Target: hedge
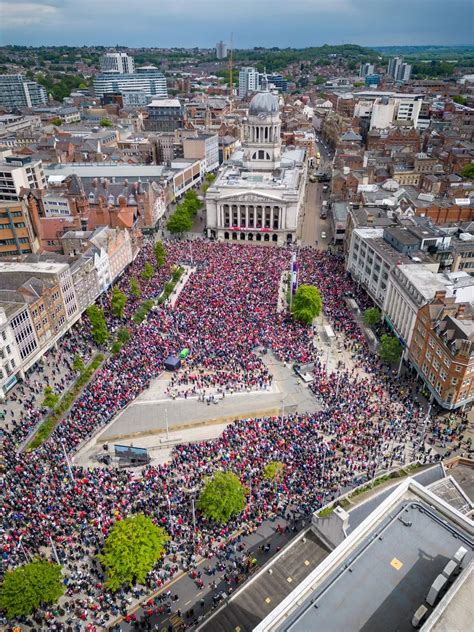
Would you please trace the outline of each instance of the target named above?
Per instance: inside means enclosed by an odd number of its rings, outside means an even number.
[[[30,451],[40,446],[52,433],[54,429],[59,422],[72,405],[82,390],[88,383],[105,358],[102,354],[97,354],[84,370],[79,377],[71,387],[63,396],[58,404],[39,427],[33,438],[26,447],[26,451]]]

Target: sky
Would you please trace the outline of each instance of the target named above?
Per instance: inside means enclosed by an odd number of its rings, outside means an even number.
[[[0,0],[0,43],[28,45],[93,45],[141,47],[213,47],[218,40],[229,42],[232,31],[235,48],[250,48],[255,46],[302,47],[314,45],[352,43],[369,46],[400,45],[466,45],[474,43],[474,0],[232,0],[102,0]]]

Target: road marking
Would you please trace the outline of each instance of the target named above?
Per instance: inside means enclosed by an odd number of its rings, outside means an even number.
[[[191,599],[187,601],[184,605],[186,606],[191,603],[192,600]]]
[[[305,566],[309,566],[310,562],[307,560],[304,561]]]
[[[293,583],[291,582],[293,581],[290,575],[287,579],[288,584],[289,583]]]
[[[265,600],[265,601],[267,604],[271,603],[271,598],[269,597],[268,596]]]

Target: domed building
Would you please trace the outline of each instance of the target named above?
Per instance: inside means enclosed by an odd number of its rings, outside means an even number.
[[[304,149],[283,150],[281,143],[281,123],[278,97],[270,92],[260,92],[255,95],[250,102],[242,145],[221,168],[216,179],[206,193],[207,227],[208,237],[231,241],[273,242],[279,245],[296,241],[298,219],[303,202],[306,176],[306,157]]]

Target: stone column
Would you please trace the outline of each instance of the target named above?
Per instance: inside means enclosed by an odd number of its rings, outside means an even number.
[[[248,205],[245,206],[246,220],[246,228],[250,227],[249,226],[249,209]]]

